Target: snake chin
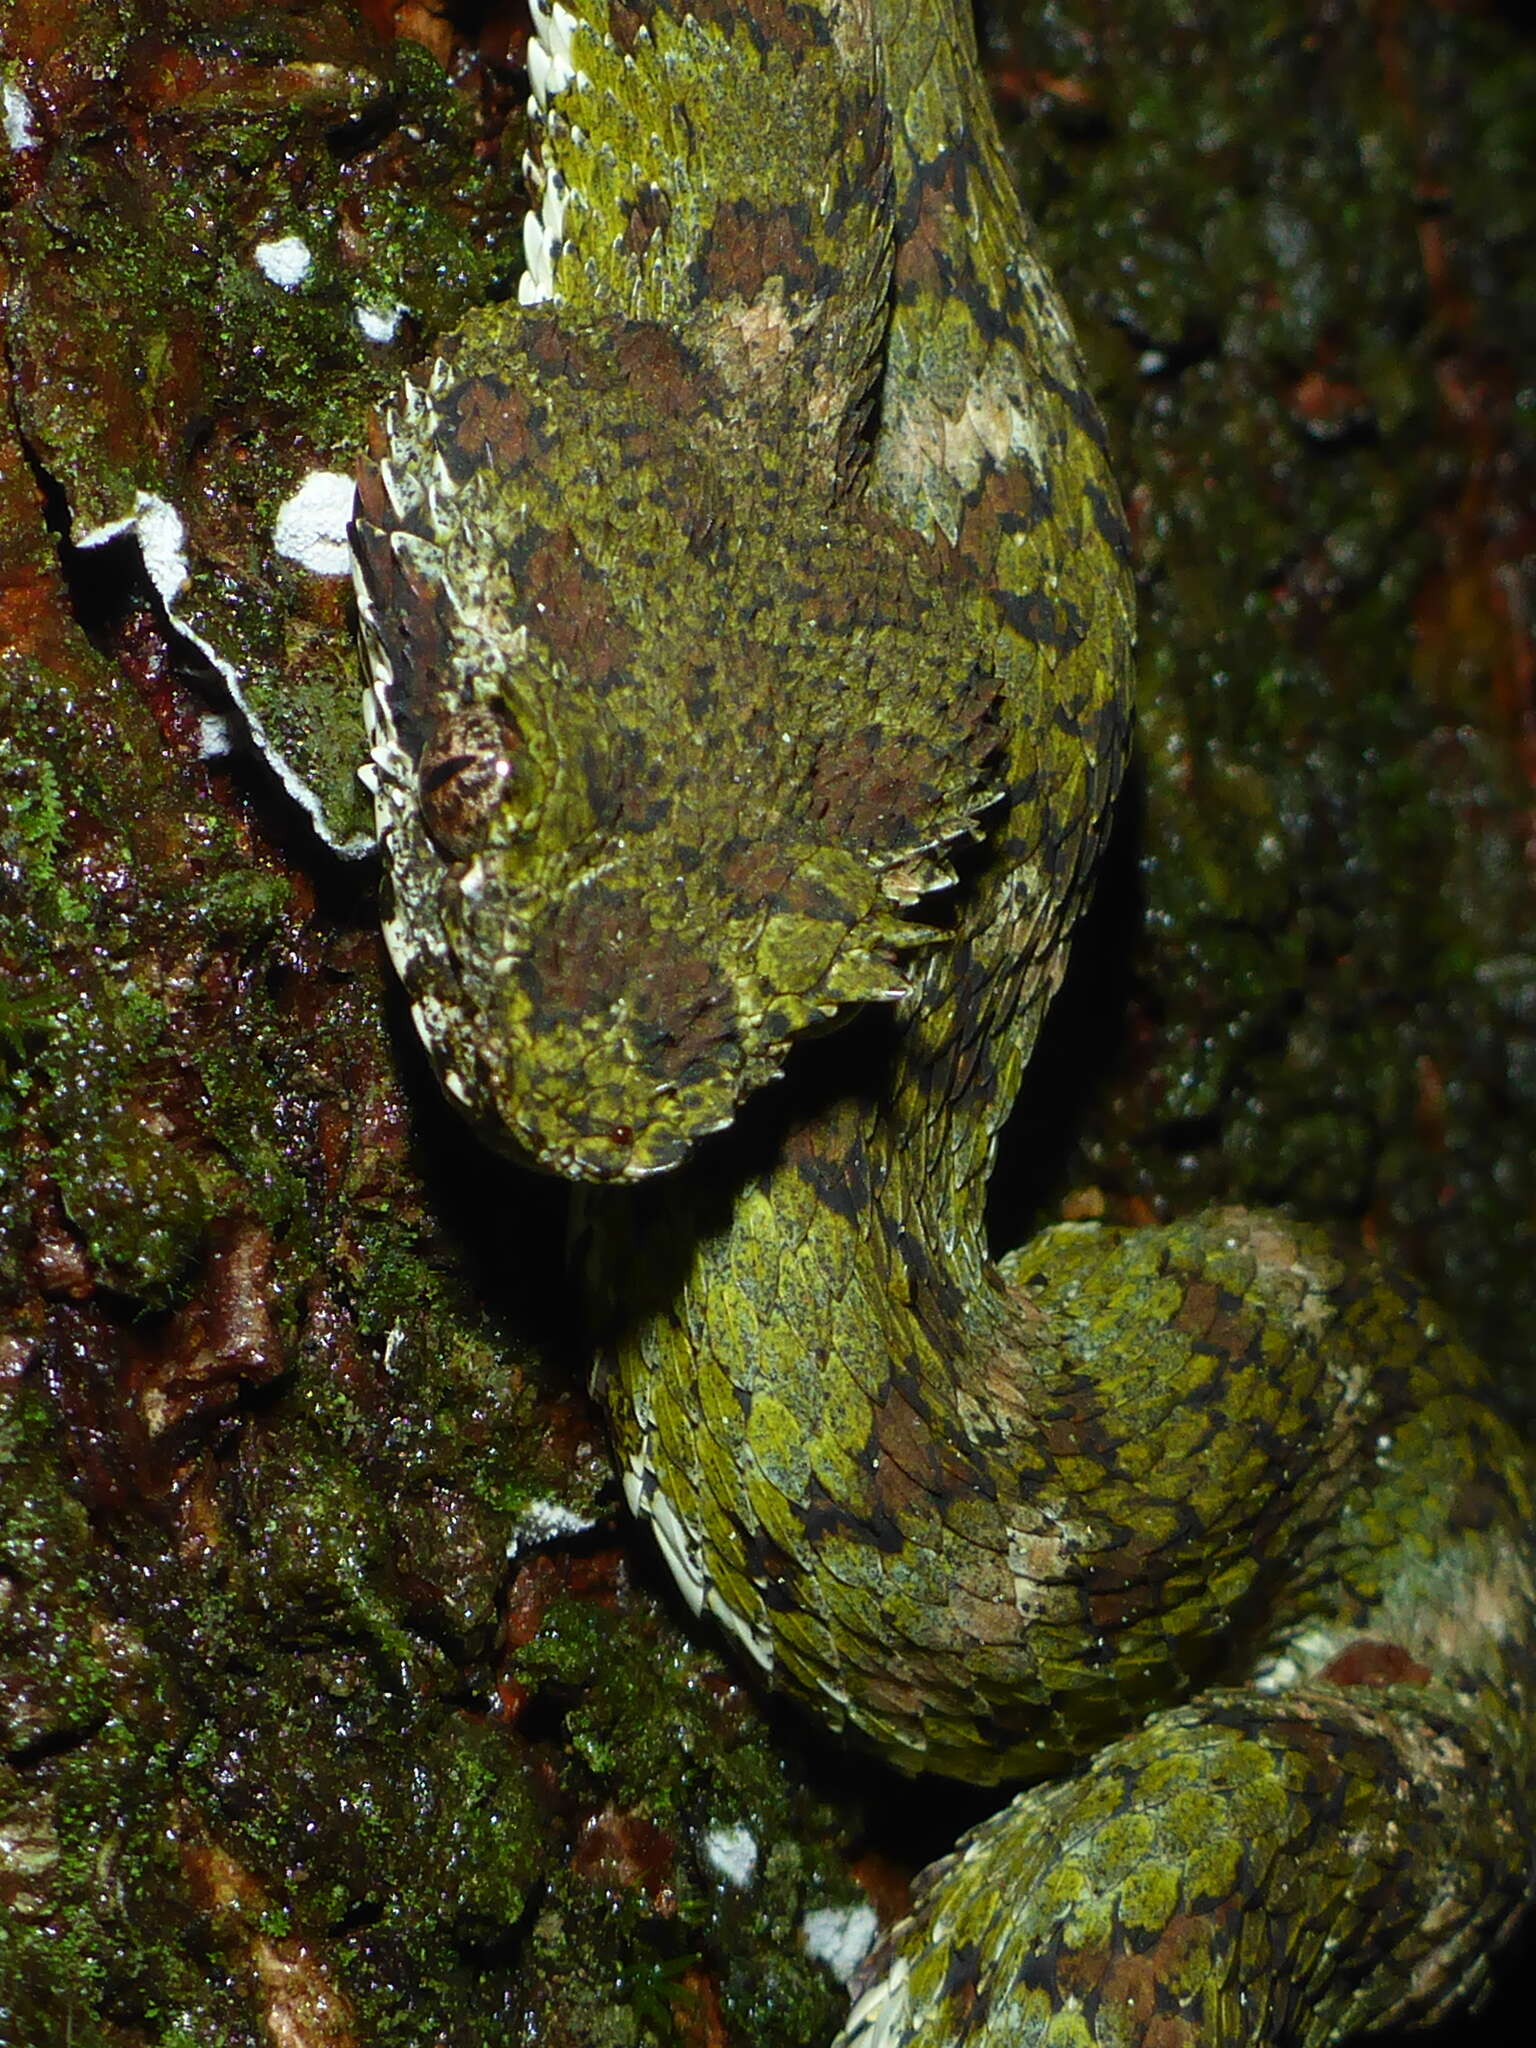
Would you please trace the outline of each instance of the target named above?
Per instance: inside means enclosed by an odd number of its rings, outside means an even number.
[[[699,1143],[732,1125],[743,1097],[768,1077],[753,1068],[743,1081],[744,1062],[736,1046],[725,1048],[730,1060],[691,1077],[682,1088],[656,1082],[621,1039],[622,1018],[581,1018],[545,1029],[534,1057],[499,1058],[476,995],[457,980],[423,977],[421,955],[405,955],[401,947],[398,961],[408,988],[414,980],[411,1014],[444,1092],[496,1150],[522,1167],[573,1182],[606,1185],[637,1182],[678,1169]]]

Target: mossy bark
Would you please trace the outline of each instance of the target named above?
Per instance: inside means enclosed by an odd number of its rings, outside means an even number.
[[[724,1655],[689,1631],[617,1512],[562,1282],[559,1201],[484,1159],[437,1103],[380,961],[367,865],[330,852],[284,787],[318,707],[352,690],[341,586],[277,544],[276,517],[309,473],[349,469],[369,409],[437,332],[516,276],[518,88],[483,52],[451,90],[437,66],[339,4],[298,12],[14,0],[0,15],[8,119],[5,444],[0,463],[0,1202],[0,1901],[0,2044],[314,2043],[809,2043],[831,2035],[839,1993],[799,1931],[856,1896],[835,1857],[861,1827],[857,1799],[807,1790]],[[1138,529],[1143,579],[1141,776],[998,1197],[998,1238],[1015,1241],[1026,1209],[1159,1217],[1231,1197],[1292,1205],[1401,1256],[1440,1293],[1528,1411],[1536,1038],[1530,875],[1532,418],[1517,342],[1532,331],[1530,106],[1536,48],[1493,9],[1361,12],[1055,4],[992,23],[989,61],[1015,112],[1019,169],[1094,364]],[[232,673],[281,767],[226,748]],[[311,257],[289,286],[256,253],[288,239]],[[747,1884],[723,1871],[742,1832],[757,1852]]]

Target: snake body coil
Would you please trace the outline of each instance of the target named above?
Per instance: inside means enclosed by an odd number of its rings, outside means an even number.
[[[1090,874],[1124,753],[1131,627],[1125,532],[1075,348],[1005,174],[967,22],[950,1],[587,0],[536,14],[537,154],[521,304],[476,315],[404,395],[363,478],[356,537],[391,947],[444,1085],[496,1144],[546,1169],[599,1184],[587,1210],[607,1335],[600,1372],[630,1505],[651,1524],[680,1585],[769,1677],[906,1769],[1037,1783],[920,1882],[916,1913],[886,1940],[841,2039],[845,2045],[1329,2043],[1364,2025],[1429,2017],[1481,1985],[1491,1943],[1531,1890],[1533,1599],[1526,1470],[1519,1444],[1481,1404],[1479,1370],[1396,1281],[1348,1266],[1308,1230],[1234,1210],[1155,1232],[1062,1226],[994,1267],[981,1219],[986,1177]],[[755,1097],[797,1043],[860,1018],[794,1056],[799,1085]]]

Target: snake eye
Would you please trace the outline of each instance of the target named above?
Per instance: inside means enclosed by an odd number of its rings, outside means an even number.
[[[521,736],[510,722],[487,707],[475,705],[453,711],[438,720],[419,760],[417,774],[422,819],[429,835],[444,857],[454,862],[469,859],[482,846],[493,818],[506,807],[522,810],[527,794],[529,766]]]

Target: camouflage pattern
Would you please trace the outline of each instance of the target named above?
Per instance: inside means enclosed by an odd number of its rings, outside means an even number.
[[[1480,1370],[1405,1287],[1283,1220],[1226,1210],[1159,1232],[1062,1225],[994,1267],[982,1229],[986,1178],[1093,867],[1125,752],[1132,619],[1125,530],[1068,326],[1006,178],[966,18],[946,5],[616,4],[536,10],[534,193],[520,301],[472,317],[402,396],[363,475],[355,536],[390,946],[443,1085],[492,1141],[539,1168],[592,1183],[583,1232],[603,1334],[599,1374],[630,1506],[651,1524],[679,1584],[767,1677],[900,1766],[985,1782],[1045,1779],[922,1880],[915,1915],[887,1937],[841,2039],[845,2046],[1333,2042],[1364,2026],[1429,2018],[1480,1987],[1492,1944],[1531,1889],[1533,1583],[1525,1454],[1486,1406]]]

